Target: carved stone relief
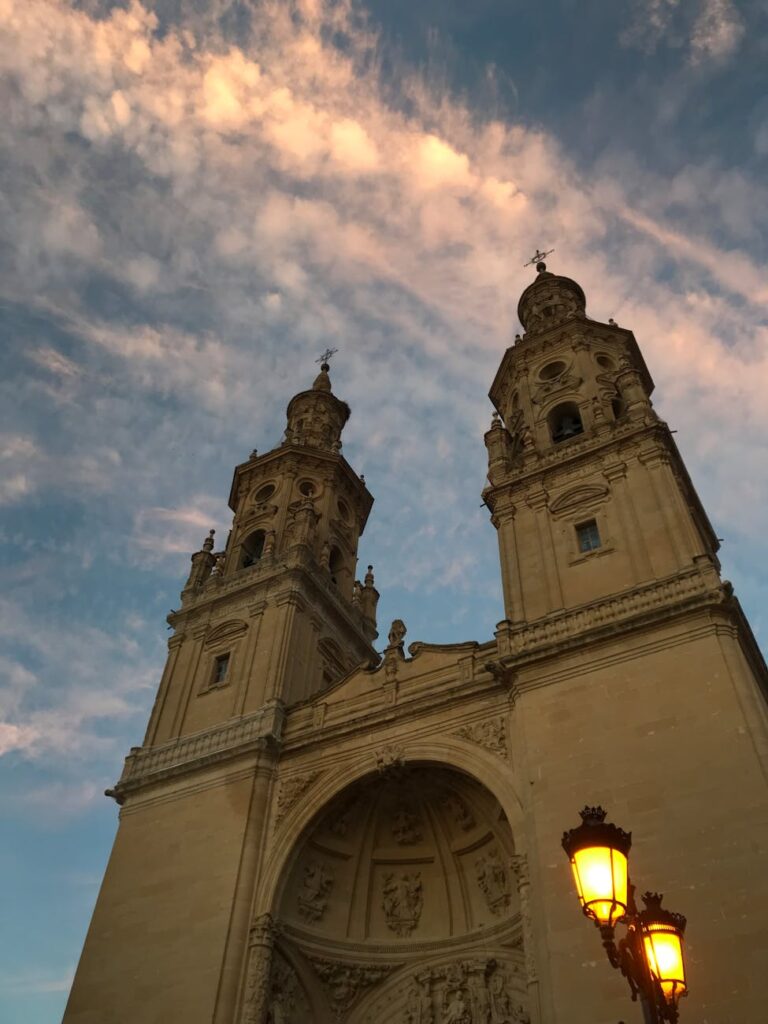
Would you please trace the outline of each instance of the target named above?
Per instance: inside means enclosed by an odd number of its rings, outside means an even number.
[[[518,971],[514,968],[508,970],[495,960],[473,959],[453,963],[420,972],[409,979],[402,1019],[403,1024],[530,1024],[530,1019],[523,1002],[524,995],[511,979]]]
[[[533,985],[537,980],[537,972],[534,948],[535,937],[532,913],[530,903],[530,883],[528,861],[525,854],[516,854],[511,857],[510,862],[512,869],[516,876],[519,896],[521,921],[523,930],[525,965],[528,983]]]
[[[421,841],[423,837],[419,817],[410,807],[401,804],[393,811],[392,832],[393,836],[399,845],[412,845]]]
[[[350,964],[311,956],[312,965],[328,991],[330,1003],[337,1020],[341,1020],[359,995],[365,990],[382,981],[397,965],[370,965]],[[308,1017],[305,1024],[309,1024]]]
[[[333,873],[328,866],[318,861],[314,861],[305,866],[300,889],[297,894],[297,901],[299,913],[308,921],[319,921],[327,908],[329,895],[333,886]]]
[[[420,872],[388,872],[383,876],[382,905],[388,927],[402,938],[410,935],[418,925],[423,907],[423,890]]]
[[[388,744],[374,752],[374,756],[377,770],[381,775],[385,775],[396,769],[401,768],[404,764],[404,752],[402,747],[392,744]]]
[[[501,915],[509,905],[510,895],[506,871],[497,849],[493,849],[475,861],[476,876],[478,884],[485,896],[489,909],[496,915]]]
[[[463,831],[468,831],[475,827],[475,819],[471,811],[463,800],[457,794],[447,793],[442,802],[444,807],[451,815],[456,825]]]
[[[297,803],[300,798],[319,776],[319,770],[290,778],[281,782],[277,800],[276,823],[280,823],[291,808]]]
[[[352,817],[360,802],[358,797],[355,796],[346,800],[336,809],[331,817],[327,821],[327,828],[329,832],[338,837],[343,839],[347,834],[351,821]]]
[[[298,977],[290,964],[279,953],[275,958],[271,976],[268,1009],[264,1024],[302,1024],[311,1019],[311,1009]]]
[[[461,738],[477,744],[506,759],[508,755],[506,732],[503,719],[499,717],[494,719],[488,719],[477,723],[466,725],[457,730],[455,735]]]

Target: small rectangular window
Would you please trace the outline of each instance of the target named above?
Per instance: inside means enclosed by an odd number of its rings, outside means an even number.
[[[591,520],[576,526],[576,530],[578,541],[579,551],[582,553],[587,553],[601,548],[601,542],[596,520]]]
[[[214,663],[211,685],[220,685],[226,680],[230,658],[228,653],[216,657]]]

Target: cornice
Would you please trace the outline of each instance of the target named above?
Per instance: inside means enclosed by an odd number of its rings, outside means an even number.
[[[197,770],[260,748],[279,747],[286,710],[280,701],[272,701],[251,715],[203,731],[179,738],[158,746],[145,748],[134,747],[126,758],[121,776],[114,788],[106,791],[106,795],[114,797],[121,804],[128,793],[153,783]]]
[[[229,506],[233,512],[237,511],[237,496],[243,481],[248,481],[254,470],[260,475],[274,463],[283,461],[297,463],[296,473],[300,472],[300,466],[308,464],[321,467],[334,473],[339,472],[360,503],[361,519],[360,534],[362,534],[374,500],[365,483],[341,454],[309,446],[290,444],[284,444],[256,458],[240,464],[235,467],[229,499]]]
[[[668,616],[673,611],[678,612],[711,605],[724,606],[731,602],[731,587],[721,582],[715,569],[709,562],[679,573],[585,605],[555,613],[535,622],[518,624],[503,622],[496,633],[500,658],[496,671],[500,672],[509,667],[519,668],[527,661],[593,643],[597,640]]]
[[[323,603],[321,618],[325,620],[330,618],[336,628],[353,634],[358,642],[360,660],[378,660],[378,655],[364,634],[362,623],[357,621],[350,605],[339,595],[331,581],[320,576],[312,567],[299,564],[291,565],[273,558],[268,565],[259,563],[213,584],[167,618],[173,628],[181,632],[190,629],[206,629],[212,612],[225,607],[228,614],[255,608],[258,615],[272,601],[280,605],[292,601],[301,608],[303,602],[309,612],[320,598]],[[299,590],[304,586],[309,592],[306,596]]]

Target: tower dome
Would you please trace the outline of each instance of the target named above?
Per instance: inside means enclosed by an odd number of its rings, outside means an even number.
[[[287,416],[286,442],[333,451],[339,450],[341,446],[341,432],[350,414],[349,405],[332,394],[328,363],[324,361],[311,389],[296,394],[288,405]]]
[[[523,291],[518,304],[518,317],[526,332],[537,333],[572,318],[584,318],[586,301],[584,292],[578,283],[567,277],[556,275],[548,271],[544,262],[539,262],[536,267],[538,277]]]

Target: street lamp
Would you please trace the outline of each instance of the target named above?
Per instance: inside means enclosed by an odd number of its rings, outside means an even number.
[[[600,807],[586,807],[580,813],[583,824],[564,833],[562,843],[571,865],[582,910],[598,927],[610,963],[627,978],[634,999],[640,998],[646,1024],[676,1024],[678,1017],[678,1000],[687,993],[682,944],[686,921],[685,917],[661,907],[662,895],[648,892],[643,895],[644,909],[638,912],[634,899],[634,887],[629,883],[628,858],[632,836],[614,824],[605,822],[606,812]],[[616,944],[614,930],[617,923],[626,924],[626,935]]]

